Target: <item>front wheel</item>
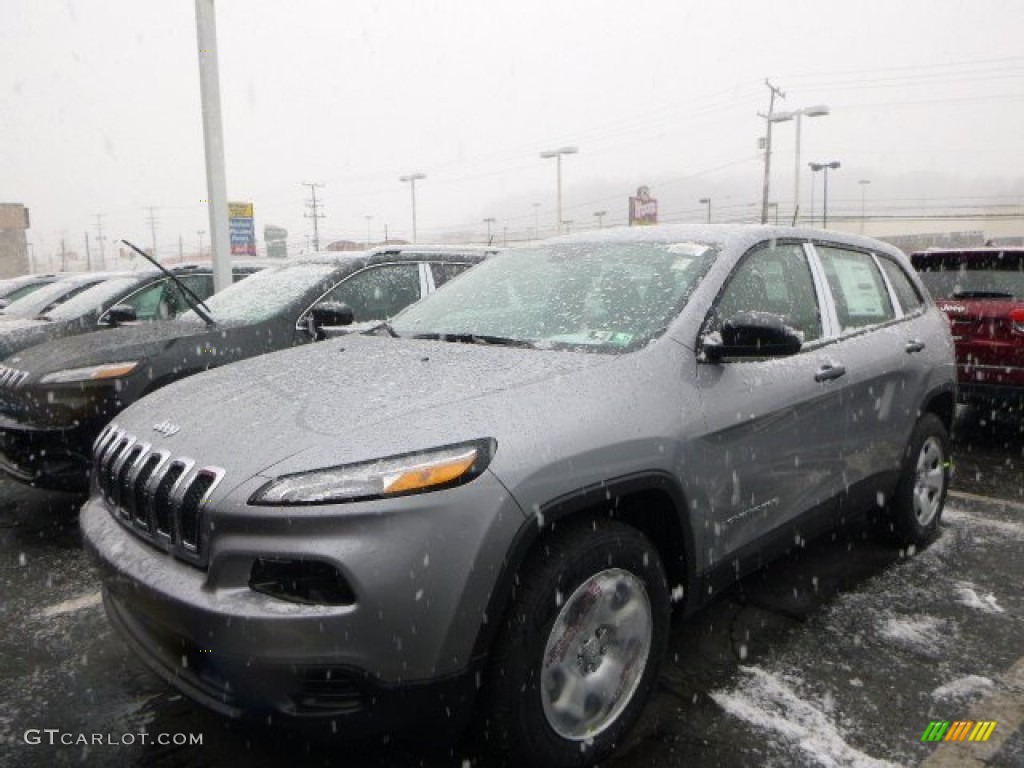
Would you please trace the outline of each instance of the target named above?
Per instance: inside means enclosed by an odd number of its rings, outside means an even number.
[[[888,511],[886,522],[890,536],[900,544],[921,546],[931,541],[937,532],[949,484],[950,453],[948,433],[941,420],[933,414],[927,412],[918,420],[907,446],[901,477]]]
[[[548,537],[521,570],[520,585],[492,655],[488,683],[486,737],[499,752],[516,757],[513,764],[562,767],[591,765],[611,752],[636,720],[655,681],[667,641],[670,602],[663,568],[655,548],[640,531],[618,522],[599,520],[573,526]]]

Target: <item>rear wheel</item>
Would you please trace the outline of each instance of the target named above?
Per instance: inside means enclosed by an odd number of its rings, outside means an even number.
[[[925,545],[936,535],[949,484],[950,451],[947,431],[941,420],[933,414],[927,412],[919,419],[909,441],[900,480],[893,498],[881,521],[888,536],[903,545]]]
[[[639,531],[618,522],[599,520],[576,525],[552,535],[525,564],[514,601],[492,654],[488,683],[485,735],[492,746],[505,755],[514,755],[513,764],[560,767],[590,765],[608,754],[618,745],[639,714],[656,678],[667,641],[669,598],[663,568],[653,544]]]

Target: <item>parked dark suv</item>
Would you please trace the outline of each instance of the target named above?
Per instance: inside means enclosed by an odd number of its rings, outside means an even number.
[[[1024,409],[1024,247],[984,247],[961,249],[933,249],[912,254],[911,260],[939,307],[948,315],[957,355],[960,400],[965,403]]]
[[[84,540],[101,567],[107,615],[127,643],[158,675],[203,704],[228,716],[304,720],[340,736],[422,731],[434,736],[461,727],[475,709],[484,737],[515,766],[582,766],[602,759],[622,741],[655,683],[668,635],[670,605],[689,613],[770,557],[862,510],[879,508],[880,528],[902,543],[927,544],[937,531],[947,487],[948,431],[954,411],[955,366],[948,326],[901,252],[874,240],[800,228],[700,226],[608,230],[549,241],[487,260],[373,332],[267,355],[169,385],[120,413],[96,441],[93,493],[80,514]]]
[[[131,325],[37,345],[5,360],[0,367],[0,469],[16,479],[41,487],[69,490],[87,489],[90,448],[101,428],[125,406],[171,382],[211,368],[321,338],[332,333],[389,318],[454,275],[474,265],[492,251],[480,248],[404,246],[379,248],[363,254],[326,254],[303,258],[249,277],[206,299],[203,306],[166,322]]]
[[[38,316],[0,323],[0,360],[19,351],[44,342],[117,326],[124,322],[167,319],[190,307],[178,287],[164,272],[148,268],[143,270],[106,275],[105,279],[45,310]],[[183,265],[170,270],[200,299],[213,294],[213,279],[210,267],[202,265]],[[276,262],[268,261],[233,266],[234,279],[238,280]]]

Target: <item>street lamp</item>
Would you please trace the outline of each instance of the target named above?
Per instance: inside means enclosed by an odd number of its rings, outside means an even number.
[[[865,223],[865,194],[866,188],[871,182],[870,180],[862,179],[857,182],[861,188],[861,212],[860,233],[864,235]]]
[[[488,217],[483,219],[483,221],[487,226],[487,244],[490,245],[491,243],[491,225],[497,221],[494,217]]]
[[[598,219],[598,228],[601,229],[603,228],[603,218],[607,213],[606,209],[605,210],[597,211],[592,214]]]
[[[830,108],[825,105],[817,105],[791,111],[779,112],[769,115],[769,122],[784,122],[795,119],[796,129],[794,191],[794,204],[793,225],[797,226],[799,218],[800,192],[800,182],[801,168],[800,164],[801,144],[801,121],[803,116],[813,117],[822,116],[830,114]]]
[[[374,216],[370,215],[365,215],[364,218],[366,221],[367,232],[366,237],[366,248],[369,249],[371,237],[371,222]]]
[[[557,233],[561,235],[563,222],[562,215],[562,183],[561,160],[563,155],[578,153],[578,148],[574,146],[567,146],[556,149],[545,151],[540,153],[540,158],[545,159],[556,158],[556,199]]]
[[[205,233],[205,230],[197,230],[198,240],[198,258],[201,260],[203,256],[203,237]]]
[[[839,161],[832,161],[827,163],[818,163],[810,162],[809,166],[812,172],[824,171],[823,208],[823,220],[822,227],[827,229],[827,215],[828,193],[828,171],[838,169],[842,166]]]
[[[768,202],[768,208],[770,209],[774,208],[775,211],[774,222],[776,226],[779,224],[779,206],[778,202]]]
[[[414,174],[404,175],[399,178],[400,182],[409,182],[411,186],[412,216],[412,241],[414,244],[417,240],[416,207],[416,196],[415,192],[416,186],[416,181],[425,179],[426,175],[422,173],[412,173]]]
[[[712,202],[710,198],[701,198],[698,203],[707,206],[707,223],[711,223],[712,218],[711,209],[711,202]]]

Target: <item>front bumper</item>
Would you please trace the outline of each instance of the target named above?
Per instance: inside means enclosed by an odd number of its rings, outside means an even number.
[[[441,733],[445,728],[457,731],[468,717],[483,656],[473,653],[486,618],[486,606],[509,544],[526,518],[494,476],[486,473],[470,484],[445,491],[388,500],[301,510],[241,507],[221,516],[211,513],[210,555],[205,570],[187,563],[141,539],[111,514],[107,501],[96,495],[84,505],[80,518],[86,547],[101,568],[106,608],[114,626],[149,667],[188,696],[229,717],[262,716],[271,712],[293,719],[329,719],[334,726],[362,736],[388,731]],[[254,561],[269,558],[307,558],[334,564],[351,586],[354,600],[348,605],[309,605],[286,601],[250,589],[248,580]],[[257,478],[229,494],[242,501],[263,480]]]
[[[88,486],[92,442],[103,423],[91,423],[62,428],[32,426],[18,421],[8,416],[0,415],[0,470],[20,482],[50,490],[69,491],[86,491]]]

